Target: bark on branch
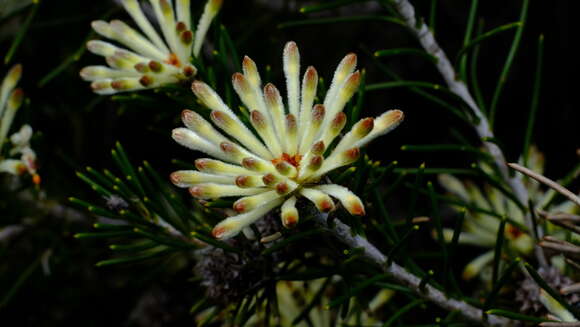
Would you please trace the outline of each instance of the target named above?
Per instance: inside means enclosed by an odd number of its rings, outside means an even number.
[[[513,191],[518,200],[524,205],[528,205],[529,195],[520,176],[510,177],[506,164],[507,164],[504,154],[496,144],[486,140],[494,139],[494,135],[491,129],[487,118],[474,100],[464,81],[460,80],[453,66],[445,53],[441,48],[426,24],[422,22],[417,22],[415,10],[412,4],[407,0],[393,0],[394,7],[401,17],[407,26],[417,38],[424,50],[437,59],[436,66],[451,91],[457,95],[466,103],[473,113],[478,118],[479,123],[473,125],[485,147],[492,156],[503,178]],[[540,264],[546,265],[546,260],[540,247],[536,247],[536,256]],[[525,222],[528,229],[532,232],[535,228],[530,215],[527,213]],[[543,232],[539,226],[537,232],[538,238],[543,237]]]
[[[386,273],[399,283],[413,289],[417,295],[430,301],[449,311],[456,311],[460,313],[468,319],[486,326],[509,326],[512,321],[503,317],[488,314],[485,320],[482,310],[462,301],[448,297],[444,293],[428,284],[420,288],[421,279],[409,272],[403,267],[393,262],[389,263],[386,256],[372,244],[360,236],[352,233],[351,228],[337,219],[332,220],[332,227],[327,224],[327,214],[318,214],[314,219],[318,225],[322,227],[343,243],[352,248],[360,248],[364,249],[364,254],[366,258],[377,265]]]

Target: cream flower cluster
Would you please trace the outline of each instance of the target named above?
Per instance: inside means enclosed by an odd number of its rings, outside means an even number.
[[[499,214],[520,225],[525,225],[524,215],[514,202],[508,198],[496,188],[486,184],[483,190],[470,181],[462,181],[448,174],[441,174],[438,181],[446,190],[466,203],[473,204],[479,208]],[[467,211],[458,242],[490,249],[474,259],[465,268],[462,276],[466,279],[470,279],[481,273],[492,262],[494,255],[494,250],[500,222],[497,217],[481,212]],[[520,255],[527,255],[534,249],[534,242],[532,237],[513,224],[508,222],[505,227],[505,241],[509,249]],[[527,179],[525,185],[531,198],[538,208],[543,208],[552,196],[550,191],[544,193],[539,187],[539,183]],[[542,175],[544,166],[544,157],[533,145],[530,150],[528,166],[536,172]],[[550,208],[550,212],[565,212],[572,213],[575,205],[570,201],[566,201]],[[453,229],[443,229],[445,241],[451,241],[453,234]],[[481,166],[491,174],[493,169],[482,162]]]
[[[198,56],[206,34],[213,19],[217,14],[221,7],[223,0],[208,0],[206,6],[195,31],[192,26],[193,22],[191,15],[190,0],[176,0],[173,6],[173,0],[149,0],[163,37],[159,34],[142,9],[138,0],[120,0],[123,6],[139,28],[141,33],[119,19],[108,23],[100,20],[92,22],[92,27],[97,33],[126,47],[122,48],[106,41],[94,40],[88,42],[87,47],[92,53],[105,57],[108,66],[89,66],[82,69],[80,74],[83,79],[92,82],[91,87],[97,94],[112,94],[120,92],[147,89],[177,82],[191,78],[197,73],[197,69],[191,64],[191,56]]]
[[[403,120],[403,113],[398,110],[390,110],[375,118],[365,118],[356,123],[349,132],[339,137],[347,119],[343,111],[345,105],[357,90],[360,82],[360,73],[355,71],[356,55],[350,53],[339,63],[323,103],[314,105],[318,79],[317,71],[312,67],[308,67],[300,83],[300,59],[298,47],[294,42],[288,42],[283,50],[283,68],[286,79],[286,106],[279,91],[273,84],[269,83],[262,88],[262,82],[256,64],[248,56],[243,59],[243,73],[235,73],[232,78],[234,89],[249,112],[249,119],[256,136],[206,83],[194,81],[191,88],[199,100],[211,110],[210,119],[214,124],[232,139],[224,136],[199,114],[189,110],[182,112],[182,119],[186,127],[174,129],[172,135],[176,142],[191,149],[205,153],[214,158],[198,159],[195,163],[197,170],[175,171],[171,176],[172,183],[180,187],[187,187],[193,196],[202,199],[211,199],[225,197],[242,197],[233,204],[233,209],[239,213],[220,222],[212,231],[216,238],[223,239],[232,237],[276,207],[281,206],[281,217],[283,225],[288,228],[297,224],[299,217],[296,202],[298,197],[303,197],[311,201],[320,212],[329,212],[335,208],[334,198],[338,199],[347,211],[354,215],[364,215],[365,211],[362,201],[347,188],[339,185],[320,183],[322,177],[332,170],[352,163],[358,159],[361,148],[374,139],[394,129]],[[331,144],[338,138],[336,146],[331,149]]]
[[[306,281],[280,281],[276,283],[276,300],[278,304],[278,311],[276,316],[270,315],[268,320],[263,307],[252,298],[250,305],[258,305],[258,310],[250,317],[244,325],[252,327],[265,326],[288,326],[305,327],[310,326],[321,327],[337,325],[342,326],[346,325],[351,326],[383,326],[384,323],[377,319],[385,305],[391,300],[395,292],[387,289],[383,289],[369,299],[367,307],[359,314],[352,314],[343,318],[332,310],[325,308],[331,302],[327,296],[320,297],[321,302],[309,310],[307,318],[297,323],[293,322],[304,310],[304,303],[308,303],[325,287],[324,294],[335,291],[334,286],[326,287],[324,278]],[[196,315],[195,320],[199,322],[203,321],[215,311],[215,307],[210,307]],[[220,325],[229,327],[234,326],[226,321],[228,317],[224,315]],[[341,278],[335,277],[332,283],[341,283]]]
[[[4,153],[4,146],[16,113],[23,101],[23,90],[15,88],[22,74],[22,65],[16,65],[10,70],[0,86],[0,173],[8,173],[18,175],[28,172],[33,178],[34,183],[39,184],[41,179],[37,174],[36,155],[30,146],[30,140],[33,133],[32,128],[28,125],[23,125],[19,131],[10,136],[10,141],[13,147],[7,152],[8,158],[3,157]],[[20,156],[19,160],[12,158]]]

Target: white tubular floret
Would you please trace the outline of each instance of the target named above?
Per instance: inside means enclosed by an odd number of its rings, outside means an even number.
[[[317,186],[313,188],[328,194],[333,197],[339,200],[345,208],[350,214],[360,216],[365,215],[365,209],[363,204],[359,197],[357,196],[346,187],[335,184],[327,184],[323,185]]]
[[[195,132],[200,136],[213,144],[217,146],[223,142],[230,141],[220,133],[207,121],[200,115],[193,111],[189,110],[183,110],[181,116],[182,120],[186,127]]]
[[[296,43],[291,41],[286,44],[283,53],[283,68],[286,79],[288,107],[289,107],[289,113],[297,117],[299,116],[300,96],[300,86],[299,82],[300,66],[300,55]]]
[[[313,203],[320,212],[329,212],[335,209],[334,203],[328,194],[318,190],[311,188],[304,188],[300,190],[300,194],[305,197]]]
[[[122,0],[122,3],[125,9],[129,14],[145,35],[155,44],[157,48],[164,52],[165,54],[169,55],[169,50],[164,42],[148,20],[145,15],[141,9],[139,4],[137,0]]]
[[[196,35],[194,44],[193,49],[194,56],[198,56],[206,34],[213,19],[219,11],[222,5],[223,0],[208,0],[204,8],[204,10],[196,30]]]
[[[282,203],[283,198],[276,198],[270,202],[258,207],[251,211],[235,216],[227,218],[214,227],[212,233],[215,238],[222,239],[227,239],[236,236],[244,227],[248,226],[268,213],[268,212]]]
[[[373,130],[366,136],[356,143],[355,142],[354,146],[359,148],[364,146],[376,138],[384,135],[388,133],[397,127],[404,119],[404,115],[402,111],[394,109],[396,110],[390,110],[384,113],[380,116],[374,119],[374,123]]]
[[[225,161],[237,163],[236,159],[220,150],[220,148],[214,145],[208,141],[202,138],[194,132],[186,128],[175,128],[172,133],[172,138],[178,143],[193,150],[199,151],[207,154],[214,157]]]
[[[259,194],[268,190],[264,188],[240,188],[235,185],[228,185],[212,183],[201,183],[203,184],[198,184],[190,188],[189,189],[190,194],[195,197],[201,199],[215,199],[223,197],[241,196],[245,196]]]
[[[235,177],[231,176],[209,174],[193,170],[181,170],[174,172],[170,175],[170,179],[174,185],[184,188],[188,188],[198,184],[207,183],[212,183],[230,185],[235,185]]]

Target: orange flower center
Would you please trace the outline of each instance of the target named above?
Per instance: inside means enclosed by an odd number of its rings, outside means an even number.
[[[179,59],[176,54],[172,53],[168,56],[170,57],[164,62],[171,65],[172,65],[176,67],[181,67],[181,63]]]
[[[298,169],[300,165],[300,162],[302,158],[302,155],[298,154],[296,154],[292,156],[284,152],[280,158],[272,159],[271,162],[275,165],[283,161],[284,161],[292,165]]]
[[[514,226],[510,224],[509,223],[506,227],[506,232],[508,237],[513,240],[514,239],[516,239],[522,235],[523,233],[521,230]]]

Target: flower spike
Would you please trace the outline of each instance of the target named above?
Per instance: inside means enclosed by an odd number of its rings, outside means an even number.
[[[23,125],[18,132],[16,132],[8,137],[15,117],[24,100],[24,92],[16,86],[22,75],[22,66],[18,64],[11,68],[0,84],[0,173],[7,173],[15,175],[21,175],[28,172],[32,177],[33,183],[39,185],[41,180],[37,172],[36,153],[31,149],[30,143],[33,133],[32,128],[28,125]],[[3,147],[11,143],[8,153],[8,158],[3,157]],[[5,142],[8,138],[9,142]]]
[[[136,25],[137,29],[120,20],[113,20],[109,22],[98,20],[91,23],[93,30],[103,37],[123,45],[126,49],[115,46],[106,41],[88,41],[87,46],[88,50],[105,58],[108,66],[89,66],[82,69],[79,75],[85,80],[90,81],[94,92],[100,94],[110,94],[154,88],[164,85],[191,79],[198,71],[191,63],[193,56],[198,56],[211,22],[221,8],[222,0],[208,0],[195,34],[193,30],[193,23],[190,12],[190,0],[148,0],[154,12],[156,24],[152,24],[146,16],[138,0],[121,0],[121,3]],[[159,26],[159,32],[154,26]]]
[[[205,199],[236,196],[240,198],[232,206],[238,214],[224,220],[213,228],[213,236],[220,239],[232,238],[244,230],[244,235],[250,235],[248,227],[270,211],[280,206],[280,218],[285,228],[292,228],[299,223],[299,213],[296,205],[299,198],[305,198],[321,212],[335,211],[335,198],[352,215],[361,216],[365,214],[364,202],[346,187],[334,184],[321,184],[322,177],[330,171],[350,164],[359,159],[361,148],[373,139],[390,131],[402,121],[402,111],[392,110],[376,118],[364,118],[354,125],[343,137],[339,137],[348,119],[342,110],[358,88],[361,76],[356,70],[356,56],[352,54],[346,56],[339,65],[323,104],[314,104],[318,75],[314,67],[308,67],[300,80],[300,59],[298,47],[294,42],[287,42],[283,52],[283,66],[286,79],[286,100],[272,83],[267,83],[262,89],[262,81],[255,63],[247,55],[242,62],[243,72],[235,73],[232,77],[233,86],[237,94],[249,111],[249,121],[257,136],[234,113],[211,87],[202,82],[193,81],[192,90],[200,101],[211,111],[210,117],[214,127],[200,115],[187,110],[182,113],[182,120],[187,128],[174,129],[174,139],[181,144],[219,159],[199,159],[195,162],[198,171],[177,171],[171,175],[172,182],[180,187],[188,187],[194,197]],[[335,148],[329,152],[335,138],[340,138]]]
[[[497,238],[500,232],[501,224],[497,217],[509,217],[503,228],[504,247],[518,256],[527,256],[533,253],[536,243],[531,232],[521,227],[525,225],[525,212],[521,211],[513,201],[498,189],[487,183],[480,186],[469,180],[462,180],[449,174],[439,174],[438,179],[439,183],[448,194],[466,204],[467,208],[453,207],[464,216],[462,227],[459,233],[457,241],[462,244],[467,244],[485,249],[483,253],[471,261],[464,269],[463,278],[470,279],[479,276],[483,280],[488,281],[488,275],[484,273],[493,261]],[[524,186],[529,190],[534,190],[530,194],[531,201],[536,204],[536,208],[542,208],[541,213],[545,216],[567,215],[572,216],[577,213],[577,208],[572,201],[565,201],[551,205],[553,197],[552,190],[544,191],[534,182],[530,180],[524,180]],[[542,172],[544,168],[544,157],[533,144],[530,148],[528,163],[530,167],[536,174]],[[456,230],[443,228],[443,239],[447,242],[452,242]],[[391,129],[393,119],[387,118],[381,123],[384,129]],[[477,164],[485,170],[492,168],[487,166],[486,161],[481,161]],[[564,239],[565,235],[553,230],[552,236]],[[483,211],[471,210],[470,205],[484,209]],[[433,230],[433,237],[437,238],[437,232]],[[384,114],[394,116],[393,113],[388,112]],[[374,135],[374,129],[367,137]],[[539,246],[545,245],[546,239]],[[524,162],[521,157],[519,162]],[[491,216],[490,212],[496,213]]]

